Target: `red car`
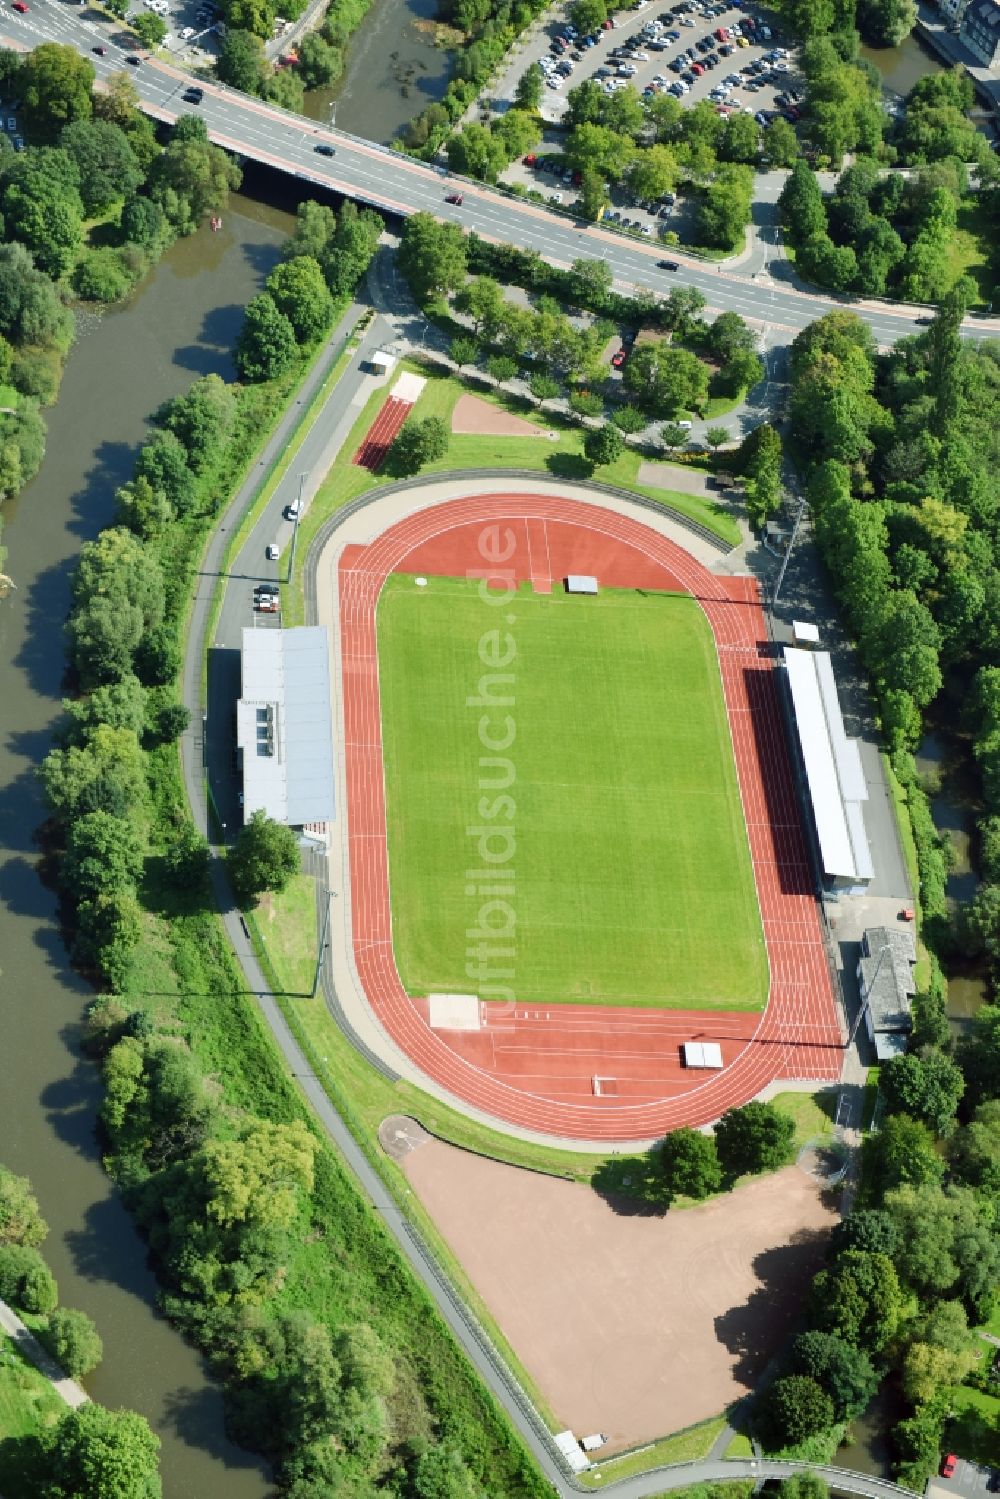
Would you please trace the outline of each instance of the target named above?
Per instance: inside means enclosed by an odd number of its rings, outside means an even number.
[[[464,199],[462,194],[456,193],[445,195],[445,203],[457,206],[462,206]]]
[[[951,1478],[956,1472],[958,1460],[956,1454],[948,1454],[943,1460],[941,1468],[941,1476],[947,1478]]]
[[[626,362],[627,358],[627,350],[623,348],[617,351],[612,358],[611,363],[612,368],[616,370],[622,369]]]
[[[535,165],[537,161],[537,155],[534,153],[529,153],[523,156],[522,160],[524,164],[531,166]]]
[[[12,8],[17,12],[23,14],[28,13],[28,6],[24,2],[24,0],[12,0]]]

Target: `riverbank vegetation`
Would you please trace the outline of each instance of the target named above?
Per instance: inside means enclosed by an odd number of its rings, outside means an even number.
[[[0,1479],[6,1499],[33,1499],[40,1494],[59,1494],[68,1499],[159,1499],[158,1442],[144,1418],[130,1411],[111,1412],[91,1403],[70,1411],[46,1375],[29,1363],[26,1349],[0,1336]],[[77,1380],[92,1371],[101,1361],[102,1345],[96,1327],[85,1313],[58,1306],[57,1283],[38,1249],[49,1232],[28,1181],[0,1166],[0,1298],[30,1325],[30,1331],[69,1376]]]
[[[68,640],[77,693],[68,701],[63,739],[41,768],[50,814],[44,845],[61,884],[65,922],[75,959],[104,991],[90,1012],[86,1042],[104,1073],[103,1129],[107,1163],[148,1237],[166,1313],[204,1350],[226,1385],[227,1422],[235,1439],[267,1455],[282,1490],[300,1497],[318,1492],[471,1495],[485,1488],[515,1496],[541,1494],[541,1481],[504,1418],[481,1387],[376,1217],[365,1205],[288,1078],[232,957],[217,917],[207,846],[188,821],[175,742],[187,719],[175,698],[180,646],[193,569],[223,497],[232,491],[325,330],[315,318],[342,305],[343,285],[363,271],[380,227],[373,218],[304,204],[288,253],[263,294],[296,338],[298,357],[278,376],[234,387],[208,376],[156,413],[156,431],[139,455],[133,480],[119,492],[119,522],[82,550]],[[262,374],[261,318],[248,317],[240,352]],[[287,299],[300,278],[311,294],[300,307]],[[329,297],[317,295],[317,265]]]
[[[974,1019],[969,1036],[954,1047],[945,1018],[941,961],[958,949],[995,963],[1000,953],[1000,872],[993,857],[1000,816],[1000,782],[992,773],[999,730],[1000,630],[994,626],[1000,583],[995,559],[1000,521],[994,477],[1000,454],[1000,343],[961,339],[966,287],[949,292],[928,330],[879,355],[867,327],[850,312],[834,312],[803,331],[792,343],[790,417],[794,449],[805,475],[816,535],[868,674],[892,767],[908,802],[920,880],[920,932],[930,956],[916,1001],[910,1053],[883,1065],[879,1082],[887,1116],[866,1147],[860,1209],[835,1233],[833,1257],[818,1286],[813,1308],[813,1329],[850,1347],[835,1349],[836,1361],[858,1374],[856,1399],[845,1400],[824,1343],[826,1364],[804,1367],[794,1344],[788,1371],[761,1401],[759,1420],[772,1445],[817,1438],[861,1409],[876,1380],[890,1376],[909,1412],[893,1430],[898,1476],[918,1491],[937,1465],[955,1387],[980,1378],[978,1344],[968,1329],[990,1319],[1000,1278],[996,1163],[1000,1098],[1000,1006],[989,1002]],[[947,723],[979,771],[983,882],[972,904],[953,921],[944,895],[948,862],[912,757],[930,716]],[[810,1393],[810,1433],[791,1423],[780,1400],[784,1379],[812,1379],[829,1404]]]
[[[209,144],[202,121],[183,117],[161,148],[152,126],[140,112],[134,86],[122,76],[113,77],[107,91],[94,91],[94,67],[73,48],[52,42],[23,55],[0,50],[0,85],[5,95],[23,97],[27,147],[18,153],[7,135],[0,136],[0,212],[4,229],[0,253],[0,496],[15,494],[36,475],[43,456],[46,432],[42,409],[56,401],[64,363],[76,333],[71,298],[107,303],[120,301],[133,289],[176,236],[194,231],[206,214],[224,206],[229,191],[239,185],[240,171],[224,152]]]

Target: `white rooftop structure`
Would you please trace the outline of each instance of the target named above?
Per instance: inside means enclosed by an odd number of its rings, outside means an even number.
[[[575,594],[596,595],[598,591],[598,581],[596,577],[589,575],[568,575],[565,580],[566,589],[568,593]]]
[[[796,645],[803,644],[818,644],[820,639],[819,627],[812,623],[803,621],[792,621],[793,638]]]
[[[580,1445],[571,1431],[567,1430],[556,1434],[553,1439],[556,1446],[565,1459],[572,1473],[577,1473],[590,1469],[593,1465],[581,1449]]]
[[[688,1068],[719,1069],[723,1068],[723,1060],[721,1046],[716,1043],[689,1042],[682,1045],[684,1065]]]
[[[242,753],[244,816],[247,820],[258,810],[291,827],[330,821],[334,814],[334,780],[328,640],[325,627],[304,627],[291,629],[245,628],[242,633],[242,695],[237,705],[237,744]]]
[[[873,877],[874,870],[861,807],[868,795],[858,741],[848,737],[845,730],[829,653],[784,647],[784,657],[824,874],[828,881],[843,887],[866,885]]]

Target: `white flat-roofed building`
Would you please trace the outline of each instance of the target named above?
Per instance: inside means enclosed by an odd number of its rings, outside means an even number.
[[[689,1042],[682,1045],[683,1060],[685,1068],[718,1070],[723,1068],[723,1059],[721,1047],[718,1043],[702,1042]]]
[[[327,823],[334,816],[334,780],[328,639],[325,627],[303,627],[292,629],[243,629],[241,658],[242,694],[237,706],[237,744],[242,754],[244,817],[247,821],[259,809],[275,820],[293,827]]]
[[[846,735],[829,652],[784,648],[784,659],[824,879],[832,887],[843,889],[866,887],[875,874],[861,807],[868,795],[858,742]]]
[[[599,590],[597,578],[591,575],[568,575],[565,580],[566,591],[571,594],[596,595]]]

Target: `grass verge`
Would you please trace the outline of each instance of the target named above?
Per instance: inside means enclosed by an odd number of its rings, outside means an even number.
[[[20,1352],[7,1336],[0,1332],[0,1483],[5,1499],[34,1499],[34,1490],[27,1488],[23,1473],[16,1471],[21,1458],[6,1450],[6,1439],[24,1437],[53,1426],[66,1414],[68,1408],[53,1389],[50,1383]]]
[[[581,1481],[589,1488],[597,1489],[606,1487],[606,1481],[617,1482],[660,1466],[699,1460],[706,1456],[727,1422],[724,1414],[671,1435],[647,1446],[600,1463],[597,1472],[581,1474]]]

